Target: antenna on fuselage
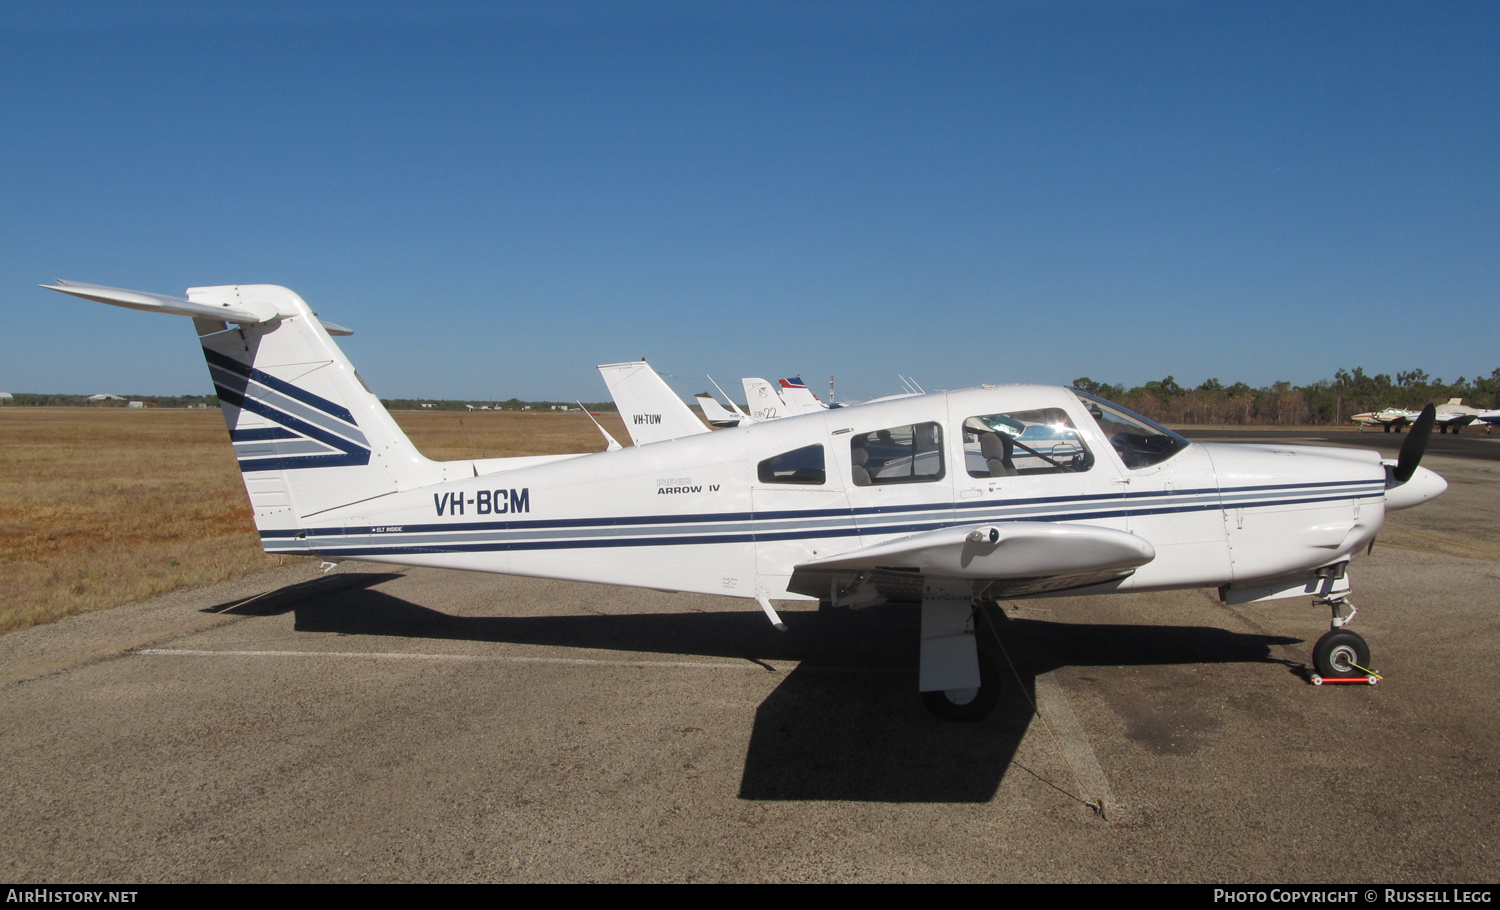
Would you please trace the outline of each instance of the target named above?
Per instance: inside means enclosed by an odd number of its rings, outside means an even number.
[[[582,405],[581,401],[577,401],[580,408],[607,440],[607,447],[606,451],[613,451],[622,449],[623,447],[618,441],[607,432],[587,408]]]

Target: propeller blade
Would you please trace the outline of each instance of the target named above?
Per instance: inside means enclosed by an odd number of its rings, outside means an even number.
[[[1411,479],[1421,460],[1436,420],[1435,405],[1427,404],[1413,424],[1401,448],[1396,466],[1392,472],[1392,477],[1398,485]]]

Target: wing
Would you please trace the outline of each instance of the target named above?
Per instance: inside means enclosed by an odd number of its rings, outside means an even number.
[[[924,576],[982,582],[985,596],[1014,596],[1075,588],[1123,578],[1156,557],[1154,548],[1145,540],[1127,532],[1094,526],[1045,522],[1008,522],[937,529],[797,565],[787,588],[796,593],[843,602],[877,593],[882,598],[896,600],[919,599]]]

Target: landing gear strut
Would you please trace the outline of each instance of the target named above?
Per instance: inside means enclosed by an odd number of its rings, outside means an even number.
[[[989,656],[980,652],[977,646],[977,624],[981,619],[982,601],[963,590],[947,590],[930,581],[924,590],[919,670],[919,690],[925,705],[934,716],[945,721],[979,721],[991,712],[999,701],[1001,676]]]
[[[993,710],[999,699],[1001,687],[999,673],[990,657],[982,652],[978,655],[980,675],[979,687],[921,692],[921,696],[928,711],[940,720],[963,722],[972,722],[981,720]]]

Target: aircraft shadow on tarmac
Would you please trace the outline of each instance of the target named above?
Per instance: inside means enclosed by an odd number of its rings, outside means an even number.
[[[799,662],[757,710],[738,795],[745,800],[835,800],[892,802],[986,802],[994,797],[1032,721],[1036,677],[1061,667],[1233,663],[1280,663],[1293,673],[1301,670],[1271,656],[1271,646],[1298,643],[1298,639],[1231,632],[1209,627],[1072,624],[1007,616],[1002,610],[988,610],[1015,668],[1000,653],[986,624],[979,639],[1002,673],[1003,694],[996,710],[980,723],[946,723],[932,719],[916,696],[919,612],[909,606],[883,606],[857,612],[839,609],[783,613],[789,632],[772,630],[761,611],[526,617],[466,617],[449,615],[372,589],[398,574],[352,572],[291,586],[245,604],[210,609],[239,615],[273,615],[292,611],[298,632],[391,636],[742,659],[773,669],[766,660]],[[1071,796],[1072,780],[1047,781]]]

